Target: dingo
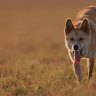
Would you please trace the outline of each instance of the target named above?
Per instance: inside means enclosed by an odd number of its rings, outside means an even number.
[[[64,32],[65,36],[65,46],[67,47],[69,55],[73,63],[74,72],[78,82],[80,82],[82,79],[82,75],[81,71],[80,62],[81,58],[88,58],[89,63],[88,66],[88,78],[89,80],[92,76],[92,73],[94,65],[95,58],[96,46],[96,7],[94,6],[90,6],[85,9],[80,11],[77,16],[73,23],[72,23],[71,19],[67,19],[65,28]]]

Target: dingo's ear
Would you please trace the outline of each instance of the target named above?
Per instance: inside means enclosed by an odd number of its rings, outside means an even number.
[[[87,34],[89,34],[89,30],[90,32],[89,27],[89,23],[87,18],[84,18],[80,27],[80,29],[86,33]]]
[[[71,20],[72,19],[67,19],[65,29],[65,33],[67,34],[71,32],[74,28],[73,24]]]

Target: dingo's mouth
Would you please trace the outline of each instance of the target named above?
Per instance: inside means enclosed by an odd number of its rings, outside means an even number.
[[[81,56],[82,52],[82,48],[79,52],[79,50],[77,50],[73,52],[74,56],[74,63],[76,64],[80,64]]]
[[[79,52],[78,50],[74,52],[74,63],[79,64],[80,64],[81,55],[80,54],[80,50]]]

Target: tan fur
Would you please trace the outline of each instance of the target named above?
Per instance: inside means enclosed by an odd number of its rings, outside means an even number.
[[[73,65],[74,71],[78,81],[81,81],[82,77],[81,69],[80,64],[75,65],[74,62],[74,54],[72,53],[74,44],[77,44],[79,46],[79,50],[83,49],[82,50],[81,57],[84,58],[85,58],[89,59],[88,70],[88,78],[89,80],[92,76],[92,73],[94,65],[95,58],[96,48],[96,7],[94,6],[90,6],[80,11],[76,17],[76,18],[73,23],[69,18],[66,22],[65,30],[64,34],[65,32],[65,46],[67,47],[70,57],[73,62]],[[82,38],[85,40],[80,41],[80,38]],[[75,41],[72,41],[73,40]]]

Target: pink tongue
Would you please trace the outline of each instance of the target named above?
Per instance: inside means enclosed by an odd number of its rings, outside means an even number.
[[[80,52],[79,51],[75,51],[75,52],[74,56],[75,54],[74,59],[75,62],[73,63],[80,64],[80,58],[81,60]]]

